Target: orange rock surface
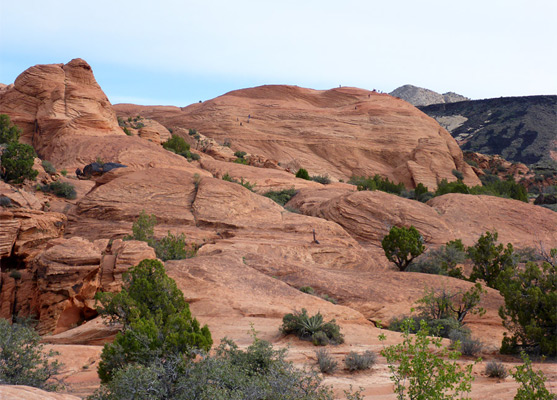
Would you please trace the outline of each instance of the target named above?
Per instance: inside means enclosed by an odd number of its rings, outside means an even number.
[[[351,350],[381,350],[376,324],[409,312],[427,288],[465,291],[472,283],[443,276],[398,272],[385,258],[379,243],[392,225],[416,226],[431,248],[459,237],[469,246],[486,230],[498,230],[500,240],[520,247],[557,247],[557,214],[540,207],[496,197],[453,194],[434,198],[425,204],[381,192],[356,192],[354,186],[336,182],[351,176],[381,174],[411,187],[420,182],[433,189],[441,179],[454,180],[453,168],[462,172],[468,185],[480,184],[477,177],[465,162],[455,141],[436,122],[408,104],[385,95],[352,88],[318,91],[287,86],[268,86],[231,92],[216,99],[184,108],[117,105],[118,116],[149,117],[186,138],[201,158],[193,163],[160,147],[166,127],[138,137],[123,134],[115,113],[84,60],[74,60],[66,65],[34,66],[22,74],[14,84],[0,89],[0,113],[6,113],[24,129],[23,140],[35,145],[41,157],[49,159],[59,168],[76,168],[99,158],[128,165],[88,181],[77,181],[72,175],[39,179],[60,179],[76,185],[77,199],[68,200],[33,191],[33,183],[20,188],[0,183],[0,195],[8,196],[17,207],[0,209],[0,256],[3,262],[0,278],[0,317],[10,318],[15,314],[37,314],[40,333],[54,333],[44,338],[67,365],[62,375],[67,379],[70,392],[84,397],[100,384],[95,372],[101,345],[114,337],[116,327],[106,327],[95,314],[93,296],[98,290],[118,291],[125,271],[143,259],[156,257],[153,249],[143,242],[122,240],[142,211],[156,216],[155,237],[185,233],[188,242],[200,245],[196,258],[165,262],[167,272],[178,284],[199,322],[208,324],[216,342],[225,335],[244,346],[250,343],[250,327],[279,347],[291,345],[290,358],[299,366],[315,365],[314,345],[279,334],[282,315],[302,307],[337,320],[346,336],[346,343],[331,350],[339,362]],[[488,288],[481,305],[488,311],[484,317],[472,316],[467,320],[473,334],[486,343],[482,357],[495,359],[504,331],[497,310],[504,303],[498,292]],[[371,372],[353,375],[342,370],[324,381],[340,390],[364,385],[366,399],[395,399],[387,367],[382,359]],[[472,399],[512,399],[517,384],[510,380],[494,384],[476,366]],[[299,192],[287,205],[301,212],[291,212],[260,194],[291,187]],[[328,185],[293,177],[298,167],[306,167],[312,175],[329,175],[335,183]],[[233,164],[235,150],[247,151],[250,165]],[[254,192],[221,178],[225,175],[255,184]],[[557,385],[557,373],[544,365],[552,388]],[[399,333],[388,332],[388,345],[400,341]],[[301,286],[312,286],[315,296],[300,292]],[[0,387],[1,394],[26,389]],[[188,134],[190,127],[199,130],[199,140]]]

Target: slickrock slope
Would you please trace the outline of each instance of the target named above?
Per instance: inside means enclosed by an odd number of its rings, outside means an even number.
[[[320,91],[291,86],[262,86],[254,88],[234,91],[208,101],[183,108],[122,105],[114,106],[119,115],[126,117],[138,114],[158,121],[168,128],[176,127],[197,129],[200,133],[221,143],[230,142],[232,150],[239,150],[278,160],[280,165],[295,172],[300,167],[307,168],[311,175],[328,175],[333,178],[346,180],[353,175],[363,176],[380,174],[413,188],[418,182],[435,189],[440,179],[455,180],[451,170],[457,169],[462,172],[468,185],[480,184],[478,178],[463,160],[461,151],[450,135],[435,122],[404,101],[386,95],[355,88],[342,88]]]
[[[497,229],[502,241],[510,241],[518,247],[537,245],[541,239],[546,247],[557,247],[555,213],[516,201],[478,196],[446,195],[424,204],[380,192],[356,192],[353,186],[336,182],[330,186],[295,178],[291,171],[303,165],[313,174],[328,174],[334,179],[379,173],[412,186],[420,181],[432,190],[441,178],[453,179],[452,168],[464,171],[468,185],[479,183],[453,139],[435,122],[406,103],[385,95],[349,88],[319,91],[277,85],[237,91],[188,108],[119,106],[119,114],[152,118],[186,137],[195,147],[196,141],[186,129],[197,128],[214,147],[201,154],[200,160],[190,163],[148,139],[123,135],[107,100],[83,60],[64,65],[40,66],[29,69],[15,85],[0,89],[0,112],[6,112],[25,128],[24,137],[60,167],[80,166],[97,158],[128,165],[87,181],[77,181],[72,175],[63,179],[77,184],[77,199],[69,201],[45,193],[33,195],[33,184],[20,189],[0,184],[0,195],[6,194],[17,207],[3,208],[0,217],[0,254],[3,269],[0,278],[0,317],[37,314],[40,333],[55,333],[44,337],[68,362],[66,372],[72,393],[88,395],[98,383],[94,370],[101,348],[97,346],[114,336],[114,328],[103,327],[94,310],[93,295],[98,291],[118,291],[124,271],[144,258],[155,258],[154,250],[142,242],[122,240],[142,211],[157,216],[156,237],[185,233],[188,242],[200,245],[196,258],[165,262],[168,274],[175,279],[199,321],[208,324],[216,343],[225,336],[248,345],[251,325],[266,339],[279,346],[291,345],[292,358],[300,367],[315,363],[314,345],[278,333],[283,314],[303,307],[338,321],[346,335],[346,344],[332,349],[339,360],[354,349],[380,351],[379,330],[374,323],[407,313],[427,288],[467,290],[471,283],[453,278],[395,271],[385,258],[378,244],[391,225],[416,225],[431,247],[459,237],[470,245],[486,230]],[[504,332],[497,314],[503,298],[490,288],[482,302],[488,314],[468,319],[472,332],[486,343],[485,356],[495,352]],[[381,363],[371,374],[348,375],[342,372],[327,380],[342,389],[352,384],[365,386],[368,398],[393,398],[386,365]],[[293,188],[300,192],[288,203],[302,213],[291,212],[259,194],[265,191]],[[234,150],[243,150],[254,156],[257,167],[232,163]],[[255,183],[255,192],[221,178],[225,175]],[[313,286],[316,297],[299,291],[301,286]],[[231,148],[216,148],[215,141],[230,140]],[[399,342],[400,335],[388,332],[389,343]],[[339,301],[336,306],[320,297],[326,295]],[[59,83],[66,82],[71,90],[61,93]],[[47,205],[60,213],[39,211]],[[489,391],[476,388],[479,397]]]
[[[522,202],[491,196],[482,196],[459,194],[449,194],[429,200],[426,204],[378,191],[349,192],[340,190],[332,191],[325,189],[303,189],[287,205],[300,210],[305,214],[321,217],[338,223],[357,240],[380,247],[382,238],[387,234],[391,226],[415,226],[422,234],[427,244],[439,245],[458,238],[462,239],[464,244],[471,245],[476,242],[479,236],[487,231],[498,230],[500,242],[512,242],[517,248],[531,247],[535,248],[543,243],[545,248],[557,247],[557,213],[543,208]]]

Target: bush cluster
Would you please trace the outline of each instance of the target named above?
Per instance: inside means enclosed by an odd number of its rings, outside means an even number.
[[[338,366],[338,363],[325,348],[323,348],[316,351],[317,362],[319,367],[320,371],[325,374],[331,374],[335,372]]]
[[[164,148],[177,154],[180,154],[190,150],[190,145],[181,137],[177,135],[173,134],[170,139],[163,143],[161,144]]]
[[[485,372],[488,377],[493,378],[505,379],[508,375],[508,372],[504,365],[500,362],[492,360],[492,361],[488,362],[485,367]]]
[[[52,193],[57,196],[69,199],[75,199],[77,195],[75,188],[71,183],[65,182],[55,181],[45,185],[41,185],[40,188],[42,192],[48,193]]]
[[[42,160],[41,164],[46,173],[53,175],[57,172],[55,167],[54,167],[52,163],[46,160]]]
[[[242,177],[240,181],[232,177],[227,173],[224,174],[226,175],[223,175],[222,179],[226,181],[239,184],[249,190],[253,192],[256,185],[257,184],[253,184],[246,180]]]
[[[327,175],[314,175],[316,176],[311,176],[310,180],[326,185],[331,183],[330,177]]]
[[[306,180],[310,180],[310,178],[309,174],[307,170],[303,168],[301,168],[296,172],[295,176],[298,178],[300,178]]]
[[[287,314],[283,318],[283,324],[280,330],[285,334],[295,334],[299,339],[312,341],[316,345],[339,344],[344,343],[344,338],[340,331],[340,327],[336,324],[334,319],[328,322],[324,321],[323,317],[319,312],[313,316],[309,316],[306,309],[302,308],[301,312],[297,311]]]
[[[55,390],[58,386],[51,378],[59,372],[61,365],[56,361],[52,362],[48,359],[55,355],[54,351],[46,352],[43,351],[43,346],[40,342],[41,338],[31,327],[17,323],[11,324],[6,319],[0,318],[0,384],[13,385],[23,385],[37,387],[46,390]]]
[[[297,191],[293,188],[289,189],[285,189],[278,191],[268,191],[262,195],[271,199],[277,203],[283,206],[293,197],[296,195]]]
[[[136,240],[145,242],[154,249],[158,258],[164,261],[191,258],[195,256],[197,251],[197,246],[194,244],[190,246],[187,245],[185,236],[183,233],[179,235],[174,235],[170,232],[164,237],[158,240],[154,238],[154,228],[157,222],[155,214],[147,215],[143,209],[138,218],[134,223],[132,227],[132,235],[124,237],[124,240]]]
[[[371,351],[367,350],[361,354],[353,351],[349,352],[346,356],[344,361],[347,369],[350,371],[360,371],[370,369],[376,362],[377,358],[376,354]]]
[[[378,190],[393,194],[400,195],[405,189],[404,184],[402,183],[396,184],[392,182],[387,178],[384,178],[377,174],[372,177],[361,177],[355,176],[351,177],[348,183],[353,184],[357,186],[358,190],[369,190],[371,191]]]

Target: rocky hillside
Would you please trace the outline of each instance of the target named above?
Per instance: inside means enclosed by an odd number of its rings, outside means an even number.
[[[431,90],[410,85],[404,85],[389,93],[390,95],[406,101],[415,106],[425,106],[433,104],[450,103],[470,100],[466,97],[453,92],[449,92],[442,94],[440,94]]]
[[[212,141],[211,150],[216,155],[218,147],[227,144],[233,151],[243,151],[263,158],[276,160],[281,168],[295,173],[302,166],[312,175],[327,175],[335,181],[342,180],[347,181],[352,175],[363,176],[379,174],[397,182],[402,182],[409,188],[421,183],[430,188],[436,188],[440,179],[455,180],[452,170],[462,171],[466,184],[477,185],[479,180],[462,158],[462,153],[450,135],[434,121],[407,103],[384,94],[346,87],[322,91],[279,85],[237,90],[211,100],[183,108],[115,105],[116,112],[124,119],[139,115],[155,120],[178,133],[183,128],[194,129]],[[191,141],[192,145],[198,146],[197,142]]]
[[[69,393],[88,396],[99,383],[96,373],[101,344],[114,337],[114,329],[99,322],[94,306],[95,292],[120,290],[122,273],[143,259],[155,257],[154,250],[144,242],[123,240],[142,211],[157,216],[156,237],[183,234],[200,248],[194,258],[165,262],[166,271],[177,283],[201,324],[208,324],[216,343],[225,336],[244,346],[251,342],[250,328],[278,347],[290,347],[290,357],[298,366],[311,367],[316,363],[313,344],[279,334],[282,316],[302,307],[312,314],[320,311],[326,319],[336,318],[347,342],[330,350],[340,361],[349,351],[381,350],[378,335],[383,332],[374,324],[407,313],[427,288],[467,291],[473,283],[444,276],[398,271],[387,260],[379,244],[392,225],[415,226],[423,235],[429,248],[457,238],[471,246],[485,230],[498,230],[500,240],[521,248],[538,246],[557,247],[557,213],[527,203],[494,197],[448,194],[422,203],[378,191],[357,192],[355,187],[339,181],[327,185],[294,177],[293,170],[304,165],[312,174],[329,174],[335,182],[352,176],[379,173],[411,186],[422,182],[433,188],[440,178],[455,179],[451,170],[458,169],[471,184],[479,179],[465,161],[456,141],[436,122],[402,100],[353,88],[318,91],[286,86],[270,86],[241,90],[187,108],[122,105],[113,108],[97,85],[90,66],[81,59],[69,63],[31,67],[0,93],[0,110],[24,128],[23,138],[36,147],[41,158],[50,160],[58,170],[69,169],[67,174],[45,172],[37,159],[38,181],[18,186],[1,183],[0,197],[9,199],[0,209],[0,318],[36,314],[44,340],[61,353]],[[498,311],[503,302],[498,292],[489,288],[481,303],[487,314],[469,318],[469,328],[486,343],[485,360],[493,359],[504,333]],[[381,360],[371,373],[349,374],[343,371],[324,380],[341,391],[351,385],[365,387],[365,399],[394,399],[387,365]],[[512,379],[494,385],[476,366],[472,398],[512,399],[517,385]],[[159,144],[167,129],[188,139],[198,160],[189,160],[165,149]],[[72,169],[98,159],[127,165],[87,180],[78,180]],[[37,184],[57,180],[75,185],[77,197],[70,200],[37,190]],[[270,189],[297,189],[286,209],[261,194]],[[249,166],[232,162],[238,150],[249,152]],[[129,137],[118,125],[118,116],[136,127]],[[255,184],[254,190],[221,178],[225,175]],[[553,387],[557,381],[557,374],[549,364],[543,366]],[[0,388],[0,395],[12,396],[23,389]],[[139,124],[138,114],[162,124]],[[387,331],[388,343],[400,341],[399,334]],[[301,286],[312,286],[317,296],[299,291]],[[145,126],[151,129],[143,137],[140,132]]]
[[[557,160],[557,96],[529,96],[467,101],[457,103],[432,105],[419,108],[424,112],[434,118],[452,134],[460,144],[463,150],[478,152],[491,155],[498,154],[510,161],[532,164],[540,162],[549,162]]]

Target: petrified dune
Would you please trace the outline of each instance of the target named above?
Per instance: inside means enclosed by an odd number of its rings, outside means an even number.
[[[533,246],[557,247],[557,213],[517,201],[484,196],[450,195],[438,197],[425,204],[380,192],[356,192],[354,187],[339,182],[328,186],[295,178],[291,172],[302,165],[314,174],[328,174],[335,180],[378,173],[411,186],[422,182],[432,190],[440,179],[453,180],[452,169],[462,171],[468,184],[479,183],[453,139],[431,119],[404,102],[384,95],[353,88],[318,91],[287,86],[268,86],[231,92],[219,98],[184,108],[117,105],[118,114],[151,118],[196,142],[186,131],[193,127],[215,143],[230,140],[232,149],[210,149],[193,163],[158,146],[155,133],[143,137],[127,137],[118,126],[115,113],[84,60],[74,60],[66,65],[36,66],[23,73],[14,84],[0,89],[0,113],[8,113],[24,130],[23,140],[34,144],[41,155],[61,167],[72,168],[100,158],[129,165],[89,181],[79,182],[78,199],[69,202],[43,193],[40,201],[28,192],[0,183],[0,193],[10,197],[16,206],[0,213],[0,256],[22,272],[17,280],[4,267],[0,276],[1,317],[10,317],[13,313],[38,314],[41,333],[56,333],[45,338],[69,360],[66,372],[72,393],[87,395],[99,383],[93,371],[101,348],[77,344],[101,344],[114,336],[114,328],[104,327],[95,315],[93,294],[100,290],[118,291],[124,271],[144,258],[155,258],[154,250],[142,242],[121,240],[142,210],[157,217],[156,237],[183,233],[200,247],[196,258],[165,262],[168,274],[175,279],[200,323],[208,323],[216,343],[224,335],[248,345],[250,324],[266,339],[280,346],[292,345],[291,358],[301,366],[315,363],[314,346],[278,333],[283,314],[304,307],[312,313],[321,311],[327,319],[336,318],[346,335],[346,344],[332,349],[338,358],[353,350],[381,350],[376,323],[408,312],[427,287],[466,290],[472,284],[447,277],[396,272],[380,250],[380,241],[391,225],[414,225],[423,233],[429,247],[457,238],[471,245],[484,231],[497,229],[501,241],[520,247]],[[489,289],[481,304],[488,310],[486,316],[469,318],[473,333],[486,342],[488,356],[496,350],[504,331],[496,312],[503,301],[496,291]],[[381,363],[371,374],[349,375],[342,372],[325,380],[341,389],[363,384],[370,399],[394,398],[386,366]],[[288,203],[303,214],[291,213],[259,193],[293,187],[300,192]],[[252,154],[259,168],[222,161],[233,159],[233,150],[242,150]],[[489,398],[497,391],[484,378],[473,390],[473,398]],[[300,286],[312,286],[318,294],[338,299],[338,305],[298,291]],[[221,180],[224,174],[256,184],[256,194],[235,183]],[[500,398],[511,398],[516,384],[504,381]],[[38,211],[48,199],[59,213]],[[389,332],[389,343],[397,343],[400,335]],[[25,389],[0,387],[1,394]],[[16,263],[25,259],[25,269]],[[550,384],[557,382],[554,371]],[[165,137],[161,127],[158,136]]]
[[[480,183],[472,169],[464,161],[460,149],[449,133],[428,117],[406,102],[386,95],[355,88],[342,88],[320,91],[291,86],[275,85],[234,91],[200,104],[195,104],[181,109],[172,107],[145,107],[129,105],[116,105],[115,109],[123,116],[140,115],[155,119],[167,127],[193,128],[220,143],[230,142],[232,148],[278,160],[280,165],[294,171],[303,166],[313,175],[329,175],[336,179],[348,179],[351,175],[366,176],[378,173],[410,187],[422,183],[434,190],[441,179],[456,180],[451,171],[455,169],[463,172],[466,184],[475,185]]]

